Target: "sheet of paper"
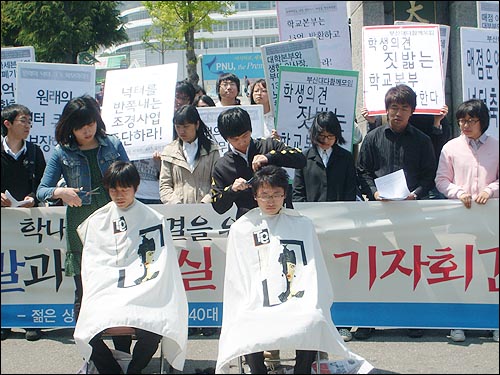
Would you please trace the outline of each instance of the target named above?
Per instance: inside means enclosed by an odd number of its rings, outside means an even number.
[[[8,190],[6,190],[5,193],[7,197],[11,202],[11,207],[17,207],[22,206],[27,203],[31,201],[29,200],[27,200],[19,201],[14,198]]]
[[[403,200],[407,198],[410,193],[409,189],[408,189],[403,169],[399,170],[384,176],[375,179],[374,181],[376,186],[379,193],[380,198],[384,199],[393,200]]]

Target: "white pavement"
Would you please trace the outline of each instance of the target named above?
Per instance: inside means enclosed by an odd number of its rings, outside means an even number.
[[[355,339],[347,344],[354,352],[362,356],[376,368],[371,373],[381,374],[499,374],[499,344],[493,341],[489,331],[466,331],[467,339],[462,343],[453,343],[447,337],[449,330],[424,330],[423,338],[411,339],[406,334],[406,330],[398,329],[382,329],[376,331],[369,340],[361,341]],[[24,339],[24,330],[14,329],[13,334],[6,340],[1,342],[1,374],[76,374],[82,364],[82,359],[78,353],[72,337],[72,329],[61,329],[45,330],[43,338],[32,343]],[[183,372],[174,372],[185,374],[204,373],[199,370],[215,368],[218,348],[218,337],[193,336],[189,338],[187,358]],[[159,350],[143,373],[159,374]],[[230,373],[238,374],[236,360]],[[289,356],[288,352],[283,354]]]

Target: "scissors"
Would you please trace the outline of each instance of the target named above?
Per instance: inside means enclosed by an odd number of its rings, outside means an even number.
[[[86,196],[100,194],[99,187],[96,188],[90,191],[84,191],[82,187],[78,193],[79,196]]]

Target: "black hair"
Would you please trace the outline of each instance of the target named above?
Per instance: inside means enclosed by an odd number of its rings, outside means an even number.
[[[314,144],[317,144],[319,134],[325,131],[336,136],[336,142],[340,145],[347,143],[346,142],[342,135],[342,131],[340,123],[337,116],[331,111],[326,112],[319,112],[317,113],[309,130],[311,142]]]
[[[198,103],[201,101],[202,101],[212,107],[216,106],[215,102],[213,100],[210,96],[206,95],[201,95],[196,98],[193,104],[194,105],[198,107]]]
[[[89,95],[84,95],[82,96],[73,98],[66,104],[56,125],[55,134],[55,138],[58,143],[64,145],[69,145],[76,141],[73,136],[73,131],[81,128],[95,121],[97,125],[96,137],[97,135],[106,136],[106,128],[101,116],[100,108],[99,104],[95,98]]]
[[[483,100],[479,99],[471,99],[461,103],[457,109],[456,114],[456,119],[459,120],[465,118],[467,114],[471,117],[476,117],[480,119],[481,134],[485,133],[489,126],[490,118],[489,110]]]
[[[400,84],[391,88],[386,92],[385,97],[385,106],[387,111],[391,105],[395,103],[400,104],[406,104],[410,105],[412,112],[415,110],[417,102],[417,96],[414,90],[408,86],[404,84]]]
[[[189,97],[189,104],[192,104],[194,100],[196,95],[196,91],[195,88],[192,83],[186,80],[182,80],[177,82],[176,85],[175,93],[181,93]]]
[[[216,89],[219,100],[221,99],[220,92],[220,86],[221,82],[226,81],[230,81],[235,83],[237,87],[238,95],[240,92],[240,79],[233,73],[223,73],[218,76],[218,78],[216,82]]]
[[[105,189],[109,191],[109,189],[119,187],[125,188],[129,187],[133,187],[136,192],[140,182],[140,177],[136,167],[132,162],[128,161],[119,160],[112,163],[105,172],[103,176],[102,182]]]
[[[260,169],[255,172],[253,179],[251,182],[251,186],[254,196],[256,196],[259,188],[264,185],[268,185],[272,187],[282,187],[286,197],[286,194],[289,187],[289,176],[287,172],[284,168],[274,165],[266,165]]]
[[[175,112],[173,119],[174,129],[174,139],[178,138],[178,135],[175,129],[175,125],[195,124],[199,124],[196,134],[198,141],[198,149],[194,159],[198,159],[200,155],[200,151],[202,147],[209,153],[211,149],[212,145],[215,141],[209,127],[204,123],[200,116],[196,106],[192,105],[184,105]],[[180,138],[179,141],[182,145],[183,141]]]
[[[249,93],[250,99],[250,104],[256,104],[256,103],[253,97],[253,93],[255,88],[257,84],[261,84],[263,87],[267,89],[267,85],[266,80],[261,78],[261,79],[256,80],[252,85],[250,89],[250,95]]]
[[[12,104],[3,108],[1,112],[2,121],[1,128],[1,132],[2,136],[6,136],[8,132],[8,128],[3,124],[7,120],[12,124],[19,114],[32,116],[32,113],[29,108],[23,105],[19,104]]]
[[[232,107],[220,113],[217,120],[217,124],[220,135],[226,140],[230,137],[234,137],[239,136],[248,131],[252,132],[252,126],[250,117],[247,111],[239,107]]]

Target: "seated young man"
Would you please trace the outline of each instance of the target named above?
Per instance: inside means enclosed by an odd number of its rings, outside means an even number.
[[[335,327],[330,314],[330,306],[333,301],[333,292],[313,221],[294,210],[283,207],[289,184],[289,177],[284,169],[270,164],[257,171],[251,184],[252,195],[259,207],[248,212],[231,225],[227,242],[223,305],[223,318],[216,369],[216,373],[228,373],[230,360],[245,355],[252,374],[267,374],[263,350],[296,350],[295,374],[310,374],[312,365],[318,351],[330,353],[356,362],[357,373],[367,373],[373,368],[369,363],[349,350]]]
[[[124,373],[101,336],[107,328],[124,326],[136,328],[137,341],[133,349],[132,358],[126,374],[139,374],[147,366],[162,340],[166,346],[166,359],[175,369],[183,370],[187,345],[188,313],[187,300],[177,259],[177,255],[166,219],[156,211],[134,198],[141,179],[137,170],[132,162],[118,161],[110,165],[103,177],[103,185],[109,193],[112,201],[89,216],[77,229],[83,244],[82,266],[83,298],[81,311],[74,332],[75,343],[86,361],[92,360],[100,374],[113,374]]]

